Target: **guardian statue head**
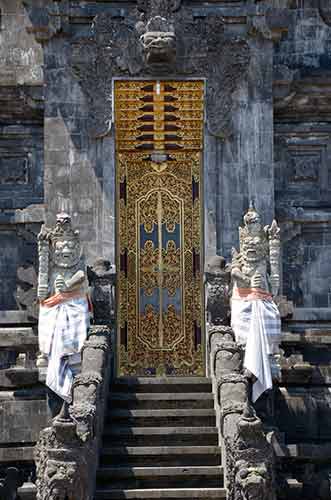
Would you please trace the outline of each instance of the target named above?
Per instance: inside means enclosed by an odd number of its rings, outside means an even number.
[[[253,264],[267,258],[269,250],[268,236],[264,228],[262,227],[261,218],[254,206],[254,202],[251,202],[250,206],[244,217],[244,227],[239,227],[240,251],[245,261]]]
[[[81,257],[82,252],[79,237],[79,231],[72,229],[71,220],[70,216],[64,212],[57,215],[56,224],[50,235],[50,243],[51,259],[56,266],[69,269],[77,265]]]
[[[173,12],[178,9],[180,5],[180,1],[176,0],[147,0],[138,2],[138,8],[143,11],[141,22],[138,23],[137,27],[140,34],[140,40],[146,65],[152,68],[158,69],[167,68],[175,63],[176,55],[176,37],[173,19]]]

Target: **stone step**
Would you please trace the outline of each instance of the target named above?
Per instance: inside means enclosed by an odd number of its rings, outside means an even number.
[[[152,393],[159,393],[166,392],[164,393],[197,392],[212,392],[212,387],[211,380],[206,377],[167,377],[169,378],[161,377],[148,377],[126,378],[125,377],[112,380],[110,388],[110,394],[115,392]]]
[[[109,442],[113,445],[123,444],[139,446],[145,446],[147,442],[151,446],[174,445],[185,445],[189,444],[194,445],[218,445],[218,429],[215,427],[130,427],[110,426],[105,429],[103,441],[105,444]]]
[[[175,408],[196,408],[194,409],[203,408],[214,408],[214,399],[212,393],[206,393],[202,392],[194,393],[189,392],[181,393],[132,393],[118,392],[116,393],[110,394],[108,401],[109,408],[122,408],[141,409],[148,408],[152,409]]]
[[[113,425],[124,425],[136,427],[141,426],[145,427],[150,426],[164,426],[168,427],[173,426],[210,426],[215,427],[215,413],[214,409],[148,409],[143,410],[135,409],[114,409],[107,412],[106,416],[105,427]]]
[[[324,442],[318,443],[306,443],[304,442],[292,444],[281,444],[276,451],[278,457],[283,459],[289,462],[305,462],[312,463],[310,462],[321,463],[331,463],[331,442]]]
[[[167,488],[165,489],[120,489],[116,490],[104,489],[97,489],[96,493],[95,500],[121,500],[125,499],[144,500],[160,499],[183,500],[199,499],[201,500],[222,499],[226,499],[226,488]]]
[[[140,499],[167,498],[175,500],[193,499],[208,500],[214,498],[226,498],[226,492],[223,486],[222,454],[218,442],[218,430],[215,426],[216,419],[211,381],[205,377],[143,378],[122,378],[112,381],[108,400],[99,468],[97,472],[97,488],[95,500]]]
[[[223,487],[223,468],[219,466],[159,467],[115,467],[103,467],[98,469],[97,474],[98,487],[108,487],[112,489],[126,489],[169,488],[184,487],[191,488],[198,487],[202,484],[206,487]]]
[[[157,464],[160,466],[178,466],[203,465],[207,466],[212,465],[221,465],[221,449],[217,446],[165,446],[161,447],[153,446],[127,447],[129,446],[116,447],[113,446],[109,447],[103,447],[101,451],[100,466],[103,467],[107,465],[154,466]]]
[[[281,371],[281,378],[277,385],[282,386],[308,386],[306,387],[329,385],[331,384],[331,366],[319,364],[318,365],[307,362],[299,362],[291,366],[282,366]]]
[[[38,337],[35,331],[32,327],[0,327],[0,348],[17,348],[19,345],[19,352],[24,352],[24,350],[30,348],[34,347],[38,348]]]
[[[310,345],[326,346],[330,346],[331,342],[331,330],[314,328],[313,330],[308,328],[303,331],[287,331],[282,333],[281,343],[288,346],[289,345],[309,346]]]

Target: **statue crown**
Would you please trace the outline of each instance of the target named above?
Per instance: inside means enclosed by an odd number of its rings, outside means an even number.
[[[261,219],[260,215],[255,208],[254,200],[252,200],[251,199],[249,208],[247,212],[244,216],[243,219],[246,226],[253,223],[261,223]]]
[[[261,242],[263,245],[267,245],[267,236],[262,226],[262,221],[260,215],[255,208],[254,202],[255,201],[251,200],[249,208],[243,218],[244,222],[244,226],[239,228],[239,235],[240,247],[242,248],[246,240],[253,236],[258,236],[262,239],[263,243]]]
[[[55,226],[50,234],[50,238],[51,242],[62,240],[75,240],[79,241],[79,230],[73,230],[71,222],[71,217],[66,213],[62,212],[56,215],[57,217]]]

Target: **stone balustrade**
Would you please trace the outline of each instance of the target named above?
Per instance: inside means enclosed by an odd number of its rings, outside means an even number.
[[[208,333],[209,367],[215,395],[218,426],[223,453],[223,463],[225,467],[225,483],[228,490],[228,500],[246,500],[250,499],[269,500],[275,500],[276,496],[275,492],[274,475],[273,450],[266,438],[261,420],[257,416],[250,402],[250,383],[243,369],[243,351],[235,341],[233,332],[230,326],[209,326]]]
[[[230,325],[229,274],[225,261],[222,257],[213,257],[207,265],[207,316],[209,321],[207,325],[207,354],[208,373],[212,380],[219,433],[219,440],[222,447],[225,481],[225,485],[228,491],[228,500],[275,500],[276,496],[274,476],[274,457],[273,450],[265,435],[262,422],[256,414],[251,402],[251,381],[243,367],[243,348],[236,343],[234,333]]]
[[[67,412],[53,419],[51,426],[42,430],[35,451],[35,456],[37,471],[37,500],[48,500],[52,498],[59,500],[91,500],[94,494],[95,482],[95,473],[98,462],[98,456],[99,440],[102,433],[104,409],[112,356],[111,342],[110,340],[111,330],[109,326],[95,325],[91,328],[83,349],[82,358],[82,372],[75,378],[73,390],[73,400],[69,407]]]

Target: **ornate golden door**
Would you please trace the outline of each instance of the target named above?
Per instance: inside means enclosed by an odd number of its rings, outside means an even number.
[[[115,108],[118,221],[117,231],[118,307],[118,376],[159,376],[204,375],[204,344],[202,266],[202,167],[204,88],[202,81],[134,81],[115,81]]]

